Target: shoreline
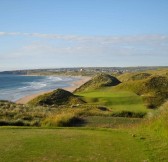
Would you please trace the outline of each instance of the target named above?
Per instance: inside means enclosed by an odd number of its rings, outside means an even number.
[[[70,92],[72,92],[88,81],[92,78],[91,77],[85,76],[80,76],[79,78],[80,80],[73,82],[71,86],[62,88],[62,89],[66,90]],[[20,104],[26,104],[31,100],[41,95],[52,92],[54,89],[53,90],[41,92],[26,96],[21,98],[16,101],[15,102],[15,103]]]

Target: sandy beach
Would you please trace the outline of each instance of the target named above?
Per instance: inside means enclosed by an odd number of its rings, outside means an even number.
[[[63,88],[64,89],[68,91],[72,92],[76,89],[78,88],[85,83],[91,79],[91,77],[83,76],[82,76],[78,78],[80,79],[80,80],[73,82],[72,86]],[[47,91],[34,94],[26,96],[16,101],[16,103],[21,104],[25,104],[29,102],[31,100],[37,97],[37,96],[45,94],[53,91],[52,89],[51,91]]]

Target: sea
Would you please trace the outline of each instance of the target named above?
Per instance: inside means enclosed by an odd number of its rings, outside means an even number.
[[[18,75],[12,75],[0,74],[0,100],[5,100],[12,101],[14,102],[23,97],[33,94],[41,92],[53,90],[59,88],[63,88],[68,87],[73,85],[73,82],[79,80],[79,78],[72,77],[58,76],[30,76],[24,75],[26,76]]]

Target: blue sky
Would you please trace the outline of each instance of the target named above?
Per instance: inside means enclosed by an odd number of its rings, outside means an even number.
[[[163,66],[168,65],[168,0],[0,0],[0,71],[18,69],[41,68],[69,67],[86,66],[151,66],[156,65]]]

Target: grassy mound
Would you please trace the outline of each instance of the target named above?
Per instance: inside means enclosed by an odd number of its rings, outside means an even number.
[[[76,96],[71,93],[71,92],[61,89],[56,89],[58,90],[54,90],[53,92],[42,95],[39,96],[29,102],[28,104],[36,106],[49,106],[53,105],[54,106],[65,105],[80,104],[85,102],[83,101]]]
[[[121,84],[116,88],[118,89],[127,90],[135,92],[137,94],[142,96],[145,102],[147,107],[152,108],[154,108],[160,106],[168,97],[168,78],[165,76],[152,76],[146,79],[141,80],[137,80],[125,82]]]
[[[103,74],[96,75],[94,78],[87,82],[76,90],[75,92],[79,92],[88,91],[104,87],[111,86],[115,86],[119,84],[120,83],[121,83],[118,79],[108,74],[101,73]]]

